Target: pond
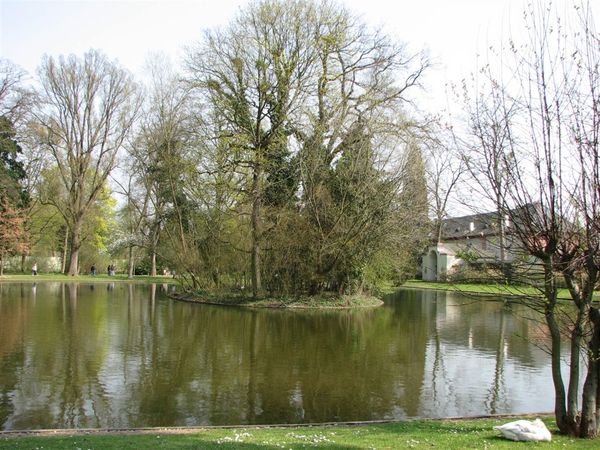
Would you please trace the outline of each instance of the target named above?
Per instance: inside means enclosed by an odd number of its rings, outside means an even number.
[[[519,305],[487,300],[479,301],[444,292],[403,290],[388,298],[381,308],[348,311],[254,310],[174,302],[166,296],[167,285],[46,283],[30,284],[4,283],[0,285],[0,430],[85,427],[137,427],[331,422],[553,411],[553,397],[549,356],[541,349],[548,338],[530,310]]]

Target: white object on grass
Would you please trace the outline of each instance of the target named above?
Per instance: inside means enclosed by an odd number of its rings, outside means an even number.
[[[494,429],[500,431],[505,438],[515,441],[551,441],[551,434],[543,422],[538,418],[533,421],[525,420],[519,420],[499,426],[495,426]]]

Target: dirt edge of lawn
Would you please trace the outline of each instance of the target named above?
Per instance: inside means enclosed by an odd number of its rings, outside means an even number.
[[[439,418],[417,418],[394,420],[353,421],[337,422],[312,423],[278,424],[227,425],[174,427],[151,427],[129,428],[75,428],[53,429],[10,430],[4,431],[0,430],[0,438],[27,437],[70,436],[101,435],[131,435],[154,434],[194,434],[209,430],[222,429],[246,429],[279,428],[307,428],[330,427],[352,427],[409,422],[421,422],[432,421],[439,422],[446,421],[450,422],[473,421],[487,419],[514,419],[536,417],[551,417],[555,414],[548,412],[540,412],[536,413],[508,414],[445,417]]]

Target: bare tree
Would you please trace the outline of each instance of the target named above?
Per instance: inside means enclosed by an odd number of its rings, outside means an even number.
[[[82,240],[81,229],[85,215],[105,184],[108,176],[115,166],[117,154],[132,127],[138,108],[135,86],[129,74],[97,51],[89,50],[81,59],[74,55],[57,58],[45,56],[38,72],[42,87],[41,97],[43,107],[36,116],[44,131],[44,141],[58,167],[60,179],[68,194],[68,200],[65,205],[56,205],[64,217],[70,231],[70,261],[68,271],[69,275],[77,275],[79,271],[79,252]]]
[[[22,70],[10,61],[0,57],[0,116],[5,116],[16,126],[25,124],[25,119],[34,103],[34,96],[32,92],[24,86],[26,72]]]
[[[130,159],[128,167],[129,176],[134,178],[138,194],[135,198],[129,195],[128,200],[137,209],[140,220],[137,226],[144,236],[144,243],[149,253],[151,261],[151,273],[156,275],[156,261],[159,239],[164,230],[169,239],[174,251],[170,255],[176,257],[171,262],[181,270],[194,272],[189,263],[194,257],[194,246],[188,242],[189,238],[185,233],[186,223],[189,219],[187,207],[186,195],[190,189],[190,176],[194,175],[197,162],[190,156],[192,139],[196,134],[196,123],[192,123],[190,108],[191,99],[189,85],[183,83],[173,71],[169,60],[161,55],[156,55],[146,63],[149,77],[144,114],[136,137],[128,147]],[[163,230],[168,216],[174,226]]]
[[[516,134],[513,130],[518,113],[518,103],[506,93],[504,87],[496,84],[488,66],[480,70],[485,79],[491,80],[491,85],[488,92],[478,92],[477,84],[473,89],[477,93],[472,99],[469,95],[469,89],[464,85],[464,94],[470,138],[463,142],[464,147],[470,147],[467,151],[467,155],[463,160],[467,171],[470,176],[471,185],[476,187],[477,192],[490,199],[496,214],[495,224],[498,235],[499,264],[505,270],[507,241],[506,218],[508,180],[515,165],[515,157],[514,148],[517,139]]]
[[[529,305],[541,309],[551,336],[550,350],[555,398],[556,421],[561,432],[582,437],[597,436],[600,407],[600,310],[592,301],[593,291],[599,280],[600,258],[600,172],[599,168],[600,98],[598,90],[600,78],[600,43],[593,27],[591,4],[577,6],[573,29],[565,28],[563,20],[554,16],[555,10],[540,3],[532,5],[526,12],[528,40],[524,45],[510,44],[510,51],[514,57],[510,80],[490,78],[490,96],[471,111],[472,131],[481,143],[477,150],[481,172],[489,184],[489,197],[510,219],[511,233],[518,241],[522,250],[531,257],[522,279],[539,289],[540,295],[529,297]],[[568,288],[574,309],[559,308],[557,300],[560,277]],[[570,345],[569,375],[567,383],[563,378],[561,363],[562,348],[565,337]],[[587,373],[580,398],[581,355],[587,361]]]
[[[465,160],[461,154],[460,144],[456,140],[453,130],[448,126],[436,121],[431,126],[423,141],[425,158],[426,162],[425,167],[429,200],[435,223],[433,235],[437,243],[441,242],[443,221],[447,216],[449,204],[452,200],[456,190],[467,169],[465,165]]]

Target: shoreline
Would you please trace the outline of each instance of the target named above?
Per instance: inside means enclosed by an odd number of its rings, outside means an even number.
[[[337,427],[359,427],[372,425],[416,423],[423,422],[442,422],[446,421],[453,422],[503,419],[515,419],[537,417],[552,418],[554,414],[550,412],[538,412],[538,413],[475,415],[477,416],[456,416],[433,418],[425,418],[421,417],[401,419],[384,419],[378,420],[326,422],[296,423],[254,424],[218,425],[180,426],[148,427],[139,427],[77,428],[36,429],[18,430],[0,430],[0,440],[4,437],[28,437],[71,436],[102,435],[112,435],[117,436],[121,435],[162,434],[178,435],[183,434],[193,434],[211,430],[260,429]]]
[[[70,448],[87,449],[114,449],[133,448],[141,450],[153,450],[158,448],[197,449],[284,449],[316,448],[336,450],[343,449],[361,449],[440,448],[450,450],[462,450],[468,448],[487,448],[512,449],[522,446],[542,447],[549,450],[569,448],[590,450],[598,447],[597,440],[576,438],[560,434],[552,414],[540,413],[533,415],[500,415],[459,418],[452,417],[437,419],[402,419],[395,421],[360,421],[294,424],[242,425],[134,428],[72,429],[0,432],[0,449],[8,450],[42,448],[46,450],[62,450]],[[540,417],[552,434],[552,442],[520,444],[506,439],[494,427],[516,420],[531,420]]]
[[[70,276],[63,274],[51,273],[53,274],[40,274],[36,275],[24,274],[5,274],[0,277],[0,283],[22,283],[53,282],[76,283],[125,283],[168,284],[178,284],[178,280],[171,277],[163,276],[136,275],[130,279],[126,274],[117,274],[113,276],[109,276],[105,274],[100,274],[95,276],[84,274],[85,275]]]

